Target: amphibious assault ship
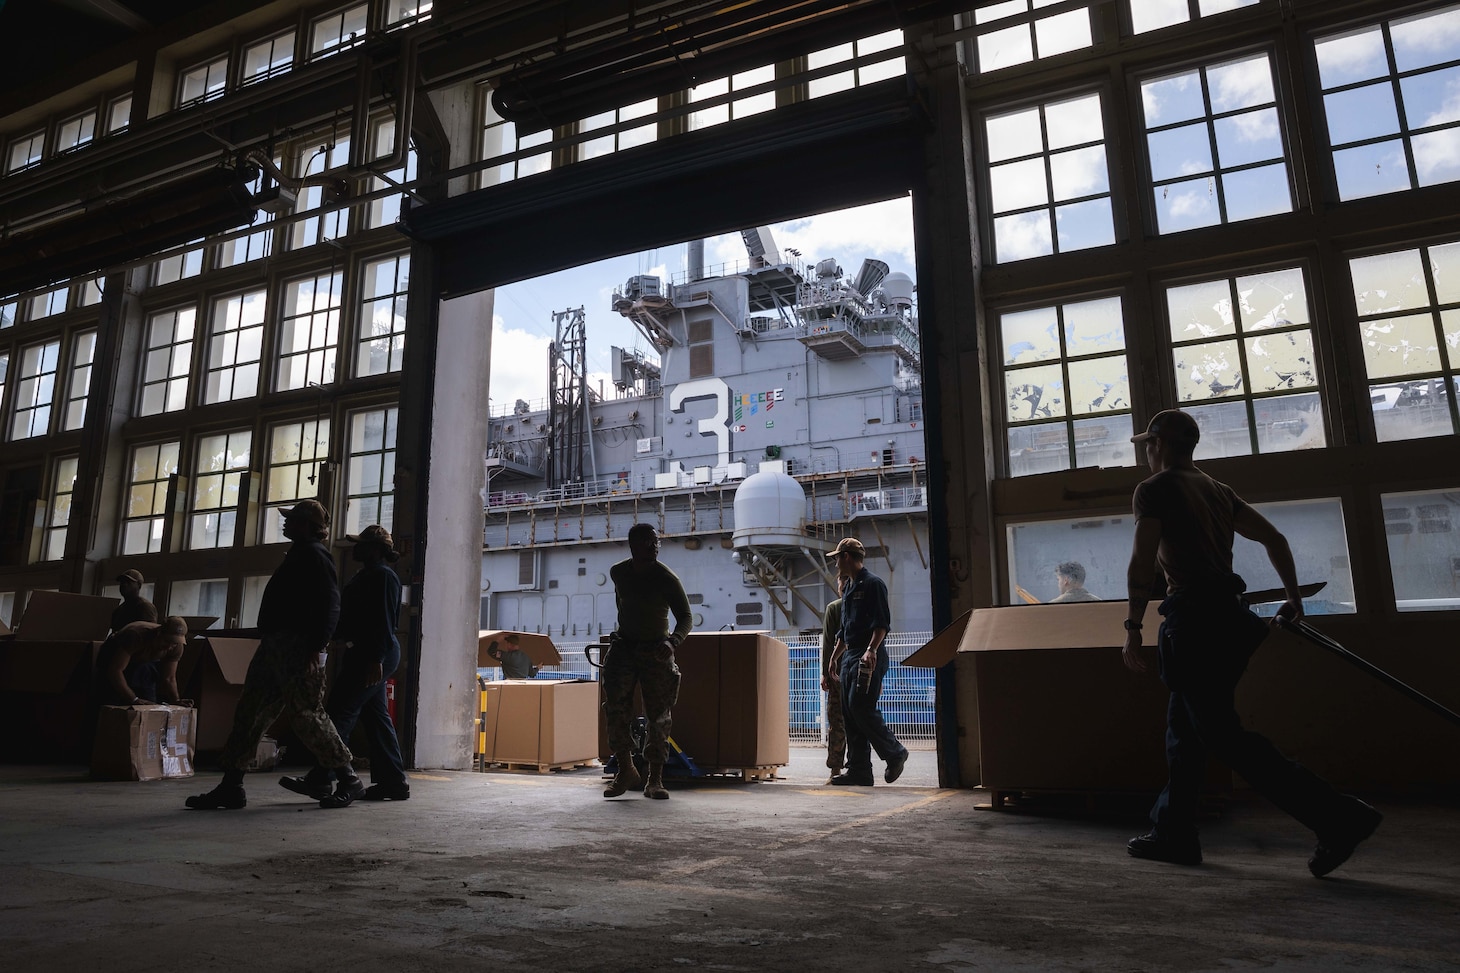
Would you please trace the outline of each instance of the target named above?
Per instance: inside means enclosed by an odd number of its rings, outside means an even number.
[[[585,369],[585,309],[555,313],[556,339],[549,350],[549,400],[535,405],[522,400],[490,417],[483,541],[481,627],[546,632],[581,666],[581,648],[612,630],[617,614],[608,568],[628,555],[626,536],[634,522],[654,523],[662,538],[661,557],[685,582],[697,631],[759,630],[804,643],[820,629],[822,611],[837,589],[825,555],[842,536],[857,536],[868,549],[868,566],[890,585],[898,658],[927,638],[931,627],[920,360],[914,283],[879,260],[867,259],[849,276],[834,257],[808,263],[782,257],[766,227],[742,231],[749,259],[743,265],[705,274],[702,244],[689,244],[688,270],[677,280],[635,275],[614,291],[611,310],[631,321],[656,354],[612,348],[612,388],[590,389]]]

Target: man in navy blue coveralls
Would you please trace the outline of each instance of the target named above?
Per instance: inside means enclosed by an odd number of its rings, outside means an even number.
[[[1319,878],[1343,863],[1376,828],[1382,815],[1359,799],[1343,795],[1310,770],[1284,756],[1266,737],[1243,727],[1235,707],[1235,687],[1269,629],[1242,600],[1245,584],[1232,570],[1234,532],[1262,544],[1283,584],[1287,600],[1272,623],[1303,617],[1303,608],[1290,547],[1282,533],[1226,485],[1205,475],[1192,464],[1201,431],[1190,414],[1168,409],[1152,418],[1146,432],[1131,438],[1142,448],[1153,475],[1137,486],[1133,501],[1136,531],[1128,574],[1128,611],[1123,658],[1128,669],[1143,673],[1141,627],[1158,565],[1167,582],[1158,647],[1159,674],[1170,691],[1166,740],[1170,780],[1151,811],[1153,829],[1127,843],[1132,857],[1196,866],[1203,860],[1196,826],[1197,803],[1209,753],[1225,763],[1268,799],[1317,834],[1318,843],[1308,867]]]
[[[889,784],[899,779],[909,754],[888,727],[877,705],[890,661],[884,642],[890,628],[890,608],[886,583],[865,568],[865,548],[856,538],[843,538],[828,558],[835,558],[842,587],[842,625],[830,668],[839,680],[847,742],[846,772],[830,779],[833,785],[873,786],[871,754],[873,748],[886,764],[884,779]],[[864,664],[872,669],[866,685],[859,684],[859,670]]]

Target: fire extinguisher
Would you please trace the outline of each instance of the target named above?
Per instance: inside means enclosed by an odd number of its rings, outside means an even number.
[[[393,677],[386,680],[386,702],[388,715],[393,726],[396,724],[396,681]]]

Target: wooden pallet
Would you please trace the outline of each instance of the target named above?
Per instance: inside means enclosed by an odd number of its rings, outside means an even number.
[[[780,766],[776,765],[765,765],[767,766],[743,767],[722,767],[702,770],[706,776],[737,776],[748,782],[762,782],[776,779]]]
[[[559,763],[485,762],[479,762],[478,770],[484,771],[498,769],[512,771],[521,771],[530,770],[541,774],[545,774],[551,771],[568,771],[599,766],[596,759],[583,760]]]

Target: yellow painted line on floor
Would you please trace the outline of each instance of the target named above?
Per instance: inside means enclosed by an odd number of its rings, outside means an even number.
[[[426,774],[418,772],[412,772],[407,775],[409,779],[443,782],[450,781],[454,778],[451,777]]]

